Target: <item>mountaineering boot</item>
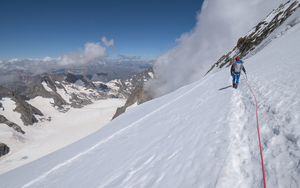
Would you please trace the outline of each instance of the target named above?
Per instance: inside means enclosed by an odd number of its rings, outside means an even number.
[[[234,82],[233,84],[233,88],[235,88],[236,84]]]
[[[238,86],[238,81],[235,85],[236,90]]]

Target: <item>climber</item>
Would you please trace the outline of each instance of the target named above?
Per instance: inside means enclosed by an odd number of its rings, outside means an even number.
[[[246,75],[246,71],[243,65],[243,61],[239,59],[241,58],[240,57],[236,57],[235,59],[236,61],[232,64],[231,69],[231,75],[233,78],[233,87],[235,88],[239,87],[238,86],[240,75],[241,70],[243,70]]]

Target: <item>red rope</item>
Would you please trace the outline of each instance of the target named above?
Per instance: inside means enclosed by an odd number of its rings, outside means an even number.
[[[258,107],[256,98],[250,86],[247,81],[247,80],[244,75],[245,74],[242,74],[252,94],[255,100],[256,106],[256,116],[257,126],[258,134],[259,144],[261,157],[262,167],[263,176],[264,184],[264,188],[266,188],[266,183],[265,172],[263,158],[261,143],[260,134],[259,128],[258,115]]]

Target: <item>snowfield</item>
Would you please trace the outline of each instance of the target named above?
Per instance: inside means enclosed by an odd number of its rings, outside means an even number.
[[[121,106],[125,103],[125,99],[113,99],[94,101],[94,103],[79,109],[71,108],[67,113],[62,113],[52,107],[50,103],[53,103],[53,99],[48,99],[40,97],[36,97],[28,102],[42,111],[45,117],[36,116],[37,118],[42,120],[30,126],[24,126],[19,113],[12,111],[15,107],[15,102],[7,98],[3,98],[2,104],[6,110],[0,113],[8,118],[14,120],[17,124],[22,125],[21,128],[26,132],[24,135],[16,132],[5,124],[0,124],[0,133],[1,141],[7,144],[11,148],[10,153],[0,158],[0,174],[8,171],[37,159],[55,151],[68,145],[98,130],[111,120],[115,112],[117,107]]]
[[[96,132],[64,148],[16,169],[0,175],[0,187],[121,187],[184,187],[211,188],[215,187],[258,188],[263,188],[263,180],[255,114],[255,101],[242,75],[238,90],[231,88],[231,80],[229,69],[223,69],[215,73],[211,73],[195,83],[185,86],[172,93],[134,107],[112,121]],[[266,173],[267,187],[300,187],[300,70],[300,24],[296,24],[274,40],[256,54],[245,60],[245,67],[248,74],[248,81],[258,101],[258,112]]]

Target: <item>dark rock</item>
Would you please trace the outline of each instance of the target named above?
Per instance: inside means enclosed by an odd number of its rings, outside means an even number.
[[[76,108],[81,108],[86,105],[91,104],[92,104],[92,101],[86,99],[82,99],[78,98],[78,96],[73,93],[71,94],[72,100],[71,107]]]
[[[78,77],[72,74],[73,73],[68,73],[66,79],[64,80],[70,83],[74,83],[73,84],[77,82],[79,80],[81,80],[84,84],[87,89],[95,89],[95,85],[93,83],[88,77],[80,75]]]
[[[44,98],[53,98],[54,102],[54,105],[59,107],[61,108],[62,106],[67,104],[67,102],[56,92],[56,88],[51,93],[47,91],[44,87],[41,82],[38,82],[31,88],[29,96],[30,98],[34,98],[38,96],[42,96]],[[55,87],[55,83],[54,85],[53,83],[51,87]]]
[[[79,79],[82,80],[85,85],[86,88],[89,89],[95,89],[96,87],[95,86],[91,80],[85,76],[80,76]]]
[[[38,96],[41,96],[45,98],[52,98],[51,92],[50,94],[44,87],[41,82],[38,82],[31,88],[29,93],[31,94],[27,95],[32,99]]]
[[[12,91],[11,91],[4,87],[0,85],[0,99],[4,98],[2,97],[7,97],[12,99],[16,103],[16,107],[17,108],[13,109],[21,114],[21,118],[25,125],[32,125],[33,123],[38,122],[34,115],[38,115],[43,116],[43,115],[40,110],[27,103],[24,99],[29,99],[28,97],[22,96]]]
[[[21,128],[21,127],[14,123],[8,120],[2,115],[0,115],[0,123],[3,123],[9,126],[10,128],[11,126],[14,130],[23,134],[25,134],[25,133]]]
[[[114,115],[112,119],[113,120],[114,119],[125,112],[127,107],[123,106],[122,107],[118,107],[115,114]]]
[[[41,80],[41,82],[44,82],[48,84],[46,85],[54,91],[56,91],[56,87],[53,81],[50,76],[43,76]]]
[[[2,143],[0,143],[0,157],[5,155],[9,153],[10,149],[6,144]]]
[[[109,87],[107,85],[100,83],[98,87],[99,87],[100,90],[107,91],[109,90]]]
[[[70,73],[67,73],[65,80],[66,81],[70,83],[75,83],[78,79],[76,76]]]
[[[143,72],[137,75],[133,76],[131,80],[132,85],[137,85],[128,97],[126,102],[124,106],[117,109],[115,114],[112,119],[113,119],[125,112],[127,107],[128,107],[136,103],[138,104],[136,105],[142,104],[142,103],[147,101],[152,100],[152,98],[148,93],[148,92],[143,89],[143,88],[145,81],[146,81],[152,77],[148,74],[150,73],[154,74],[152,67],[150,67]]]
[[[14,110],[20,113],[21,113],[21,118],[25,125],[31,125],[34,123],[38,122],[39,121],[35,118],[34,114],[37,115],[43,116],[42,112],[40,110],[24,101],[22,97],[19,95],[13,92],[12,93],[13,97],[12,98],[16,103],[16,107]]]

